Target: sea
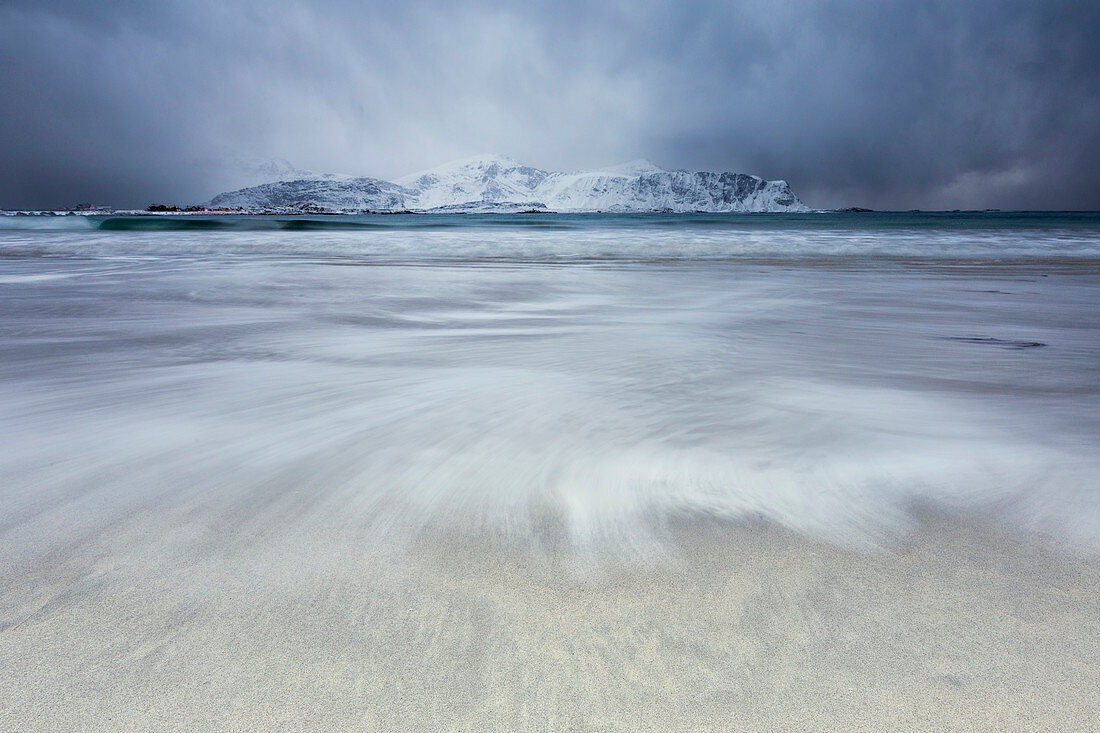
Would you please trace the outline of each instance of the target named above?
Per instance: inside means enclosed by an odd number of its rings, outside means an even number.
[[[232,216],[0,215],[0,730],[1087,730],[1095,728],[1100,624],[1100,214],[1003,212],[794,214]]]
[[[549,546],[584,557],[661,558],[669,523],[693,517],[764,520],[828,542],[873,549],[906,534],[922,510],[992,513],[1001,522],[1096,550],[1100,535],[1100,214],[1089,213],[972,212],[839,212],[802,214],[604,214],[283,216],[0,216],[0,501],[12,551],[33,553],[52,532],[71,537],[136,512],[194,503],[252,522],[279,511],[318,527],[366,526],[379,543],[399,545],[427,528],[485,536],[539,552]]]

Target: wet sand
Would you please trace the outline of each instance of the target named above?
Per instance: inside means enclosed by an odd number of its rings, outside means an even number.
[[[955,519],[940,511],[922,510],[915,530],[886,550],[851,550],[814,542],[763,522],[731,524],[687,516],[668,527],[675,552],[660,560],[584,561],[547,543],[544,551],[504,547],[490,540],[425,532],[412,545],[386,552],[361,550],[373,543],[353,530],[328,533],[306,525],[246,525],[213,536],[195,507],[162,519],[134,515],[27,562],[6,554],[0,596],[0,728],[6,730],[323,728],[505,730],[529,729],[714,730],[905,729],[1088,730],[1100,711],[1100,562],[1043,539],[1012,534],[989,519]]]

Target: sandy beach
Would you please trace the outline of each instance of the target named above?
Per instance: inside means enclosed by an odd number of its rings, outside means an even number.
[[[548,729],[567,730],[1088,730],[1096,721],[1100,680],[1100,563],[1039,538],[1013,535],[990,520],[961,520],[925,509],[916,530],[890,549],[857,552],[815,543],[764,523],[725,524],[690,517],[674,523],[677,553],[660,563],[582,563],[569,554],[508,549],[490,541],[428,533],[403,550],[363,553],[371,538],[284,525],[286,514],[271,507],[268,514],[231,531],[210,532],[186,512],[150,523],[148,515],[130,516],[44,556],[20,562],[6,554],[0,592],[0,725],[4,730],[336,728],[486,730]]]

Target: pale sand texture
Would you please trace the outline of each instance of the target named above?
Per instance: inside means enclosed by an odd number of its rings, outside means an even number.
[[[280,729],[647,730],[1095,730],[1100,714],[1100,572],[1096,561],[1032,539],[1013,537],[987,522],[950,520],[930,513],[917,533],[890,551],[854,552],[803,540],[779,528],[685,521],[675,531],[678,557],[649,563],[581,564],[565,555],[503,549],[486,542],[426,535],[401,553],[358,552],[368,541],[353,532],[236,527],[213,530],[181,516],[157,521],[141,514],[55,548],[47,557],[5,556],[0,587],[0,727],[5,730],[130,729]]]

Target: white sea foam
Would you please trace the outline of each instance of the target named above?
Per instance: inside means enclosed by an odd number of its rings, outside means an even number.
[[[197,503],[212,522],[227,505],[261,523],[286,520],[281,508],[310,495],[292,520],[321,528],[373,525],[380,540],[401,542],[427,526],[495,536],[535,548],[562,541],[581,554],[661,555],[670,521],[683,516],[762,517],[829,541],[858,546],[887,541],[905,528],[914,502],[994,510],[1016,524],[1094,544],[1100,534],[1098,498],[1097,277],[1088,267],[995,260],[973,245],[987,235],[906,232],[868,244],[865,232],[678,230],[524,230],[491,236],[476,227],[444,231],[328,232],[314,236],[284,232],[61,232],[9,240],[5,247],[0,468],[5,506],[66,530],[140,507]],[[1028,231],[1004,247],[1097,247],[1094,232],[1044,245],[1040,231]],[[919,262],[868,261],[864,253],[901,252],[933,253]],[[987,259],[943,269],[941,249]],[[802,257],[788,263],[757,259],[773,245]],[[25,542],[41,536],[43,526],[30,521],[20,529]]]

